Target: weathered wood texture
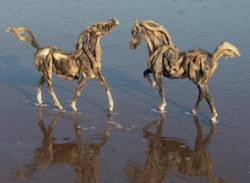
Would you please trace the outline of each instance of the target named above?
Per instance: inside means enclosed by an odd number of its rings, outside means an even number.
[[[37,70],[41,73],[41,77],[38,83],[37,96],[37,100],[39,105],[43,105],[42,94],[42,88],[45,82],[47,83],[49,92],[53,100],[55,105],[60,111],[64,111],[64,110],[54,91],[52,84],[52,73],[55,73],[59,76],[64,79],[71,80],[78,80],[78,84],[76,88],[75,94],[71,102],[71,106],[74,111],[77,111],[76,102],[79,97],[82,90],[87,80],[92,79],[98,80],[105,90],[109,100],[108,110],[113,112],[113,101],[110,88],[104,76],[102,75],[101,70],[102,63],[101,58],[101,38],[106,35],[110,33],[113,29],[119,25],[119,21],[115,18],[105,21],[95,23],[85,29],[80,35],[73,52],[69,53],[64,52],[56,47],[52,46],[44,47],[40,46],[35,36],[30,29],[23,27],[8,27],[7,32],[13,33],[15,37],[21,41],[27,42],[31,44],[36,50],[35,57],[35,63]]]
[[[208,90],[208,81],[213,75],[218,66],[219,59],[223,56],[232,58],[240,55],[239,50],[232,44],[225,41],[219,44],[213,53],[200,49],[194,49],[183,53],[180,49],[176,48],[172,41],[171,37],[167,30],[157,23],[150,20],[146,20],[141,22],[135,21],[132,27],[131,36],[130,47],[136,49],[137,46],[144,41],[147,42],[149,54],[148,67],[144,72],[144,76],[151,85],[158,90],[161,97],[161,102],[159,106],[159,111],[164,111],[166,105],[164,89],[162,82],[162,76],[172,79],[181,79],[188,78],[199,88],[199,95],[196,103],[192,111],[193,114],[196,114],[200,103],[204,98],[207,102],[211,111],[211,121],[215,122],[218,115],[216,109],[214,101]],[[149,76],[152,74],[154,79]]]

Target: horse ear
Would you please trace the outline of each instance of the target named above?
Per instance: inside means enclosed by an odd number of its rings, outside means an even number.
[[[137,18],[136,18],[134,22],[136,24],[140,23],[139,22]]]
[[[115,25],[119,25],[119,20],[115,17],[114,16],[111,20]]]

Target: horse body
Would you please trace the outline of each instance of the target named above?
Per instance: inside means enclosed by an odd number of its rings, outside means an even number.
[[[35,63],[37,70],[43,74],[43,73],[46,69],[49,63],[47,60],[50,56],[52,60],[52,72],[57,74],[60,77],[64,79],[70,80],[74,80],[79,79],[80,71],[80,63],[78,62],[67,53],[65,53],[58,49],[48,48],[43,48],[38,51],[35,55]],[[88,70],[86,69],[85,68],[86,71],[83,71],[85,73]]]
[[[37,69],[42,75],[38,82],[37,95],[37,100],[39,105],[43,105],[42,94],[42,88],[45,82],[47,83],[48,87],[49,93],[53,99],[55,105],[60,111],[64,111],[64,109],[60,103],[54,91],[52,84],[52,73],[56,73],[60,77],[64,79],[71,80],[78,80],[78,84],[75,91],[75,94],[71,102],[71,106],[74,111],[77,111],[76,102],[79,97],[82,90],[87,80],[92,79],[98,80],[105,90],[108,97],[108,110],[113,112],[113,99],[111,94],[111,90],[104,76],[102,75],[101,70],[102,63],[101,62],[101,45],[100,41],[101,37],[110,33],[115,27],[119,25],[119,21],[115,18],[113,18],[107,21],[98,22],[90,26],[84,31],[80,35],[75,49],[72,53],[68,53],[64,52],[57,48],[52,46],[45,47],[41,47],[32,31],[30,29],[23,27],[9,27],[6,31],[13,33],[17,39],[26,42],[30,43],[36,50],[35,57],[35,64]]]
[[[192,111],[193,114],[197,114],[198,107],[203,99],[205,99],[210,107],[211,115],[211,121],[215,122],[218,115],[216,109],[214,101],[212,97],[208,92],[207,82],[213,75],[218,66],[218,61],[222,56],[231,58],[233,57],[240,56],[240,52],[235,46],[230,43],[225,41],[220,43],[216,48],[214,52],[210,53],[204,50],[200,49],[196,49],[185,52],[181,52],[178,48],[177,49],[171,41],[165,42],[166,39],[160,40],[163,38],[158,36],[159,34],[159,29],[160,25],[156,23],[150,29],[150,35],[148,32],[150,25],[145,26],[145,22],[140,22],[136,21],[132,27],[130,47],[136,49],[137,46],[144,41],[146,41],[149,49],[149,56],[148,67],[143,73],[146,80],[150,83],[152,87],[158,90],[161,97],[159,108],[158,106],[160,112],[163,112],[166,106],[165,96],[164,89],[162,81],[162,76],[172,79],[183,79],[188,78],[199,88],[199,93],[197,101]],[[169,38],[166,40],[172,40],[168,32],[165,32],[165,35]],[[152,74],[154,79],[150,78],[150,74]],[[154,26],[156,24],[159,26]],[[161,29],[161,31],[166,29]]]

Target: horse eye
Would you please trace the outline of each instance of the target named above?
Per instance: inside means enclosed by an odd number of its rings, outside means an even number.
[[[132,34],[135,35],[139,34],[138,33],[138,31],[136,30],[132,30]]]

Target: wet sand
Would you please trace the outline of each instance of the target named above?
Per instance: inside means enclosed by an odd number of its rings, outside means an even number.
[[[68,1],[58,0],[51,2],[34,2],[30,0],[14,2],[7,2],[0,0],[1,7],[0,26],[0,85],[0,113],[1,117],[0,130],[0,182],[30,182],[40,183],[65,182],[140,183],[148,182],[152,183],[165,182],[169,183],[208,182],[247,183],[250,179],[250,149],[249,136],[250,101],[249,68],[250,26],[249,1],[196,1],[192,0],[184,1],[125,1],[120,2],[112,0],[105,3],[99,0],[94,2]],[[209,84],[210,93],[214,96],[219,115],[217,127],[212,127],[208,121],[210,113],[206,103],[202,104],[198,118],[194,117],[189,113],[197,98],[197,89],[189,80],[164,80],[167,94],[167,113],[163,117],[154,110],[159,101],[159,96],[142,77],[142,73],[146,66],[147,52],[145,44],[139,46],[138,50],[129,50],[128,46],[132,22],[135,18],[155,20],[168,28],[177,47],[183,50],[202,48],[212,52],[220,41],[227,40],[239,47],[242,57],[220,61],[219,68]],[[103,73],[107,78],[112,89],[115,105],[115,112],[110,116],[106,111],[107,99],[103,90],[96,81],[89,81],[78,102],[79,114],[72,113],[69,105],[76,83],[54,77],[55,91],[67,110],[62,115],[54,110],[51,99],[45,89],[44,94],[47,107],[39,108],[34,105],[36,86],[39,75],[34,68],[33,59],[34,50],[3,31],[10,25],[31,27],[42,45],[52,44],[66,51],[71,51],[81,31],[93,22],[109,18],[114,16],[121,21],[120,26],[102,40],[103,56]]]

